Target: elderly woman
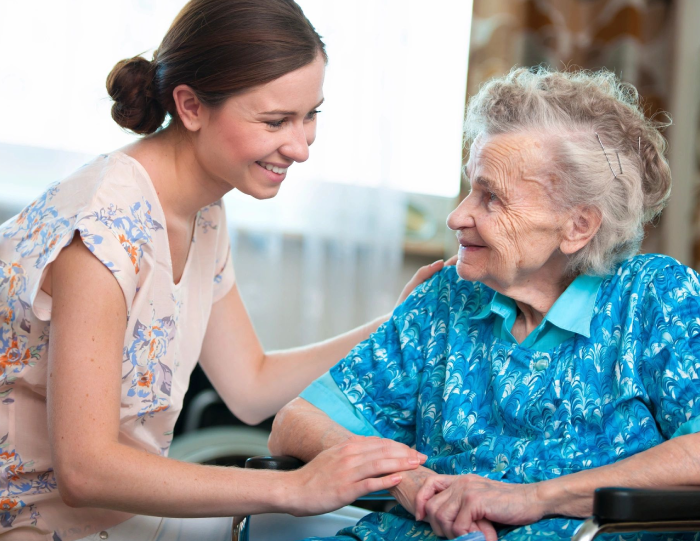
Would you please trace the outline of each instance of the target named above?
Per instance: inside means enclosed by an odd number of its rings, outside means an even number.
[[[272,451],[307,459],[354,434],[386,436],[412,446],[429,457],[424,467],[408,474],[392,492],[402,505],[389,512],[369,515],[352,528],[341,531],[337,539],[386,540],[453,538],[478,529],[488,539],[568,538],[592,509],[593,489],[607,485],[646,486],[700,484],[700,286],[696,272],[663,255],[638,255],[644,224],[659,214],[670,192],[670,170],[663,156],[665,143],[655,124],[644,117],[635,89],[607,72],[591,74],[518,69],[485,85],[469,104],[465,132],[472,149],[466,169],[472,190],[447,220],[460,242],[457,269],[445,269],[411,295],[387,323],[279,413],[270,442]]]

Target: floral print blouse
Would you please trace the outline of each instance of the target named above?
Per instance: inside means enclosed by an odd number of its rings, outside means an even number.
[[[233,285],[234,276],[223,204],[219,202],[199,210],[184,272],[177,285],[173,280],[165,218],[154,187],[145,169],[134,159],[118,151],[98,157],[61,182],[52,185],[18,215],[0,226],[0,535],[13,529],[39,539],[71,541],[120,523],[131,515],[109,510],[68,507],[61,501],[52,467],[48,436],[46,395],[51,299],[41,288],[47,268],[63,248],[73,241],[75,232],[94,255],[111,271],[123,292],[127,308],[127,327],[122,354],[122,389],[119,438],[122,443],[156,454],[166,456],[191,373],[198,359],[212,304],[223,297]]]
[[[676,436],[700,431],[700,281],[697,273],[666,256],[641,255],[624,262],[614,275],[604,278],[595,298],[589,336],[579,333],[547,350],[530,349],[494,334],[494,317],[478,317],[493,298],[494,291],[480,283],[461,280],[451,266],[420,287],[394,313],[392,318],[330,370],[330,375],[349,402],[379,434],[414,447],[429,457],[425,466],[441,474],[476,474],[509,483],[531,483],[609,464],[646,450]],[[386,513],[373,513],[331,539],[339,541],[437,541],[427,522],[418,522],[400,506]],[[528,541],[538,539],[570,539],[581,520],[549,517],[531,525],[501,528],[499,538],[509,541]],[[640,539],[700,539],[700,534],[643,534]],[[616,539],[635,539],[638,534],[615,534]]]

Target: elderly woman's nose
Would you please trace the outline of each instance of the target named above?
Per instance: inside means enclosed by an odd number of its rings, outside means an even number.
[[[309,147],[313,142],[315,138],[315,128],[310,128],[306,126],[294,126],[290,131],[287,139],[280,149],[280,153],[296,162],[305,162],[309,157]]]
[[[456,209],[449,214],[447,220],[447,226],[451,229],[456,231],[457,230],[472,227],[474,227],[475,223],[469,202],[469,197],[467,197],[458,205]]]

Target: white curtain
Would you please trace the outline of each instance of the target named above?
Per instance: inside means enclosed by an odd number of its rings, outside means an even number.
[[[266,348],[294,346],[331,336],[390,311],[403,284],[398,279],[402,261],[407,191],[451,198],[458,194],[461,164],[461,127],[464,109],[471,6],[470,0],[299,0],[300,5],[326,41],[329,59],[317,137],[308,162],[293,166],[277,198],[261,202],[234,192],[226,197],[239,286]],[[149,57],[185,0],[125,0],[118,5],[90,0],[38,0],[34,2],[0,2],[0,101],[10,104],[0,126],[0,216],[15,213],[50,182],[58,180],[83,163],[87,157],[121,146],[135,139],[111,122],[104,82],[115,61],[141,53]]]
[[[232,245],[239,287],[263,344],[270,349],[300,345],[334,336],[391,310],[403,285],[399,278],[402,265],[406,196],[403,192],[386,189],[310,182],[297,184],[285,190],[273,200],[259,201],[237,194],[227,196],[226,203],[231,229]],[[251,215],[255,217],[254,225],[248,220]]]

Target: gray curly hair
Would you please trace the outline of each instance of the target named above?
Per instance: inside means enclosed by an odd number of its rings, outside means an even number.
[[[544,67],[534,69],[514,68],[509,74],[489,81],[469,100],[465,123],[465,144],[469,146],[478,136],[518,132],[534,133],[544,138],[553,158],[549,174],[555,181],[554,197],[557,203],[565,208],[584,206],[595,208],[602,218],[600,228],[588,244],[570,257],[567,271],[572,275],[585,274],[605,275],[612,271],[621,261],[638,253],[643,236],[643,226],[661,212],[670,194],[671,176],[669,165],[665,158],[666,142],[659,130],[671,124],[645,118],[636,88],[618,79],[614,73],[606,70],[594,72],[585,71],[561,72]],[[596,132],[605,148],[604,153]]]

